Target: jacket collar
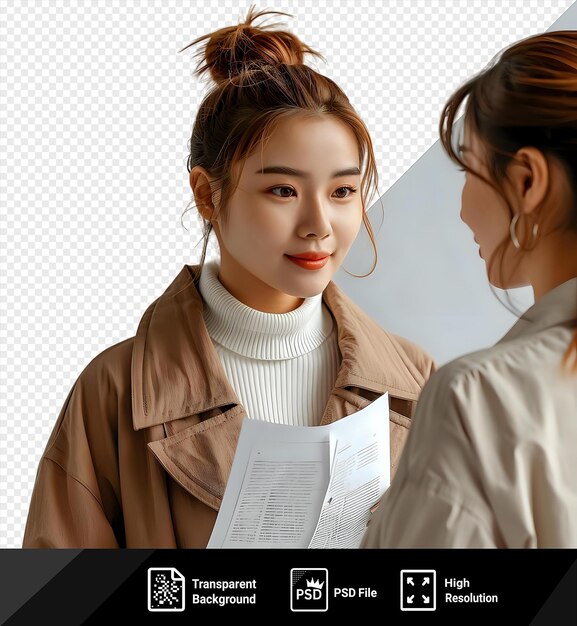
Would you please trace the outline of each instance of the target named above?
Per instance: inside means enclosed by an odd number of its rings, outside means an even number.
[[[525,311],[513,326],[497,343],[509,341],[525,335],[532,334],[551,327],[560,325],[573,324],[577,322],[577,276],[557,286],[545,294],[529,308]]]
[[[203,302],[197,288],[200,272],[200,265],[185,265],[163,294],[149,305],[141,319],[134,340],[131,365],[131,378],[133,425],[136,430],[229,405],[240,405],[239,400],[226,375],[203,320]],[[331,281],[323,293],[323,300],[331,312],[337,324],[339,349],[342,357],[334,388],[358,387],[380,394],[388,391],[392,395],[415,401],[423,383],[400,353],[392,336],[385,332]]]

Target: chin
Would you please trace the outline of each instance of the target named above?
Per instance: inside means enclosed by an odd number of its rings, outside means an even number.
[[[312,280],[310,286],[294,286],[294,288],[288,288],[285,291],[286,294],[296,297],[303,298],[308,298],[313,297],[323,292],[328,284],[329,281],[323,281],[321,285],[320,283],[313,284],[312,285]]]
[[[514,277],[513,279],[505,280],[500,280],[496,277],[489,277],[489,281],[491,285],[495,287],[503,290],[514,289],[528,286],[531,284],[529,281]]]
[[[326,285],[321,288],[312,289],[306,290],[298,290],[293,293],[291,292],[288,294],[301,298],[308,298],[316,296],[324,291]]]

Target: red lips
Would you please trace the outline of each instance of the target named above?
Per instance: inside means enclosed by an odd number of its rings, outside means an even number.
[[[330,256],[331,252],[320,251],[318,252],[305,252],[292,255],[286,255],[295,258],[304,259],[309,260],[316,261],[324,258]]]
[[[308,270],[320,270],[327,264],[332,253],[330,252],[320,250],[322,251],[309,251],[298,253],[294,255],[286,254],[287,259],[301,268]]]

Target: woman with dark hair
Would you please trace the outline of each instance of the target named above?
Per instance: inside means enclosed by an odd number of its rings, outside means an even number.
[[[395,480],[383,497],[365,535],[362,547],[577,547],[577,269],[577,32],[564,30],[526,38],[505,50],[498,60],[465,84],[447,102],[440,121],[441,141],[448,155],[466,171],[461,217],[474,233],[492,285],[503,289],[532,285],[535,302],[495,346],[459,358],[441,367],[425,385]],[[456,113],[466,97],[462,144],[455,150],[453,139]]]
[[[331,80],[303,64],[304,53],[318,54],[290,33],[254,27],[251,22],[269,11],[255,13],[251,9],[244,23],[198,38],[191,45],[208,38],[198,75],[208,70],[216,83],[201,104],[192,133],[188,163],[190,185],[204,224],[204,247],[200,265],[185,265],[169,287],[144,313],[135,336],[105,350],[88,364],[71,390],[40,461],[24,537],[24,547],[206,547],[223,497],[243,418],[304,426],[327,424],[360,410],[388,391],[389,407],[391,478],[402,449],[421,388],[433,369],[433,361],[417,346],[382,329],[331,281],[364,223],[377,252],[366,210],[370,188],[376,186],[377,176],[371,140],[366,127],[342,90]],[[216,231],[221,260],[204,263],[210,231]]]

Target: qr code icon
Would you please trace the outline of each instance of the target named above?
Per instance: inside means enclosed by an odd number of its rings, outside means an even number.
[[[170,611],[184,611],[185,605],[185,577],[175,568],[148,568],[148,610],[153,612]]]

